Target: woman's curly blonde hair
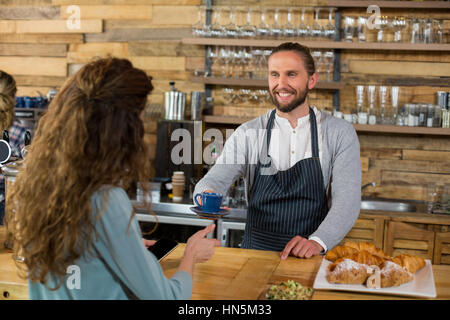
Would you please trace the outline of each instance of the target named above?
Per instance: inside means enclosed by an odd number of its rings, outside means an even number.
[[[17,91],[15,79],[12,76],[5,72],[0,70],[0,131],[7,130],[12,126],[14,119],[15,96]]]
[[[90,197],[104,185],[119,186],[127,190],[135,181],[148,181],[150,174],[150,166],[147,147],[144,141],[144,128],[140,116],[145,107],[148,95],[152,89],[151,80],[143,70],[135,69],[127,59],[105,58],[87,64],[76,74],[68,79],[39,122],[35,136],[22,169],[7,196],[6,209],[8,230],[14,234],[15,253],[23,255],[28,279],[46,284],[50,273],[58,277],[60,287],[68,266],[90,251],[93,238],[96,234],[95,225],[101,214],[97,212],[96,217],[91,209]],[[147,191],[144,183],[142,188]]]

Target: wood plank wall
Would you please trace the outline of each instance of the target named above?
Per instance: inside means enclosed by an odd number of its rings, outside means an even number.
[[[190,27],[197,19],[197,6],[205,2],[200,0],[0,0],[0,68],[14,75],[19,87],[19,95],[37,95],[37,91],[45,93],[52,88],[61,86],[65,79],[94,57],[112,55],[130,59],[134,65],[145,70],[153,79],[154,90],[150,96],[146,116],[146,140],[152,147],[152,159],[154,159],[156,140],[156,121],[150,118],[151,107],[162,108],[163,92],[169,90],[169,81],[176,81],[177,89],[186,92],[203,90],[203,85],[188,81],[194,69],[204,66],[204,47],[194,45],[181,45],[181,38],[190,36]],[[364,182],[377,181],[377,188],[367,188],[366,193],[389,198],[423,199],[423,187],[426,182],[450,183],[450,139],[441,137],[360,134]],[[414,81],[420,85],[425,81],[432,82],[434,86],[401,86],[401,102],[434,102],[435,92],[441,89],[439,76],[449,75],[450,55],[446,52],[437,53],[397,52],[343,51],[341,67],[343,80],[348,84],[341,92],[341,110],[350,112],[354,106],[354,84],[397,84]],[[326,0],[218,0],[213,3],[220,6],[280,7],[319,6],[327,4]],[[450,20],[450,12],[442,10],[415,11],[389,9],[381,14],[426,16],[445,19],[447,28]],[[332,94],[326,91],[311,92],[311,102],[322,108],[332,108]],[[78,28],[68,28],[67,22],[73,16],[72,5],[78,6],[81,20]],[[365,15],[365,9],[345,9],[343,15]],[[243,111],[218,107],[216,113],[226,115]],[[213,94],[220,103],[220,85]],[[248,115],[261,113],[265,110],[251,110],[247,109]],[[430,77],[430,67],[439,72]],[[309,22],[312,18],[312,10],[307,16]],[[321,20],[324,24],[328,16],[324,15]],[[269,14],[269,24],[272,18]]]

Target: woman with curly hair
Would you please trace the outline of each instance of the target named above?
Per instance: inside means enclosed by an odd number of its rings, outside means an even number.
[[[155,256],[146,249],[131,203],[125,191],[136,181],[149,181],[149,160],[147,147],[144,142],[144,128],[140,117],[153,86],[144,71],[135,68],[126,59],[106,58],[87,64],[79,72],[69,79],[49,106],[47,113],[41,118],[32,144],[27,155],[25,167],[20,172],[6,200],[7,206],[8,228],[14,235],[15,252],[24,258],[31,299],[189,299],[192,291],[192,274],[195,263],[209,260],[218,241],[204,237],[213,230],[213,226],[199,231],[188,240],[183,258],[177,271],[170,279],[166,278]],[[71,278],[72,270],[79,270],[80,281],[73,283]]]
[[[27,130],[25,126],[15,119],[14,106],[15,108],[15,96],[17,92],[16,83],[13,77],[7,73],[0,70],[0,132],[7,130],[9,134],[9,143],[11,147],[11,154],[12,156],[21,158],[21,151],[25,145],[25,135]],[[4,203],[5,185],[4,176],[0,174],[0,225],[3,225],[4,209]]]

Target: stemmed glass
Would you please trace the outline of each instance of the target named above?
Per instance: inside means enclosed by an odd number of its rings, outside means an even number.
[[[357,22],[357,36],[358,42],[366,42],[366,25],[367,19],[364,17],[358,17]]]
[[[231,54],[231,52],[229,48],[228,47],[226,48],[221,48],[219,51],[219,58],[221,66],[221,77],[225,78],[226,77],[228,76],[229,72],[229,65]]]
[[[242,77],[246,79],[251,79],[253,76],[254,68],[253,70],[252,58],[253,58],[252,54],[252,50],[250,47],[248,52],[244,47],[241,51],[241,59],[243,66],[243,72]]]
[[[278,39],[282,36],[283,32],[283,30],[279,22],[279,10],[280,9],[276,8],[274,10],[274,21],[272,25],[270,30],[270,34],[273,38]]]
[[[337,31],[334,24],[331,22],[333,21],[332,18],[333,13],[335,10],[335,8],[329,8],[328,24],[327,25],[325,28],[324,33],[326,38],[327,38],[330,40],[335,40],[337,35]]]
[[[229,22],[225,27],[227,37],[232,38],[237,38],[240,33],[239,27],[235,24],[235,9],[234,7],[230,7],[229,12]]]
[[[258,79],[264,79],[263,68],[262,64],[263,58],[263,51],[259,49],[256,49],[252,51],[252,55],[253,59],[252,58],[253,70],[254,70],[253,74],[253,78]]]
[[[210,32],[212,37],[217,37],[215,38],[223,37],[226,35],[226,31],[224,27],[220,24],[221,10],[221,8],[219,7],[215,7],[214,11],[213,22],[211,25]]]
[[[377,123],[375,106],[376,96],[375,97],[376,86],[374,85],[369,85],[367,88],[367,96],[368,96],[367,100],[369,108],[368,123],[368,124],[373,125]]]
[[[250,6],[248,9],[247,7],[246,18],[246,24],[240,27],[240,36],[246,38],[250,38],[255,37],[256,33],[256,28],[255,26],[251,24],[251,16],[252,12]]]
[[[316,72],[319,73],[319,79],[321,76],[322,71],[323,73],[323,68],[322,52],[320,51],[314,51],[313,50],[312,55],[314,61]]]
[[[320,39],[323,35],[323,28],[319,23],[319,19],[320,7],[316,7],[315,9],[314,7],[315,13],[314,22],[313,26],[311,30],[311,34],[314,40],[315,39]]]
[[[298,36],[302,38],[307,39],[310,35],[310,28],[305,22],[305,13],[306,9],[307,8],[303,7],[301,9],[302,12],[300,22],[298,29]]]
[[[295,27],[292,22],[292,8],[288,8],[287,15],[287,22],[284,26],[283,29],[283,33],[284,37],[289,37],[287,38],[294,37],[296,32]]]
[[[364,103],[364,86],[362,85],[357,85],[356,88],[356,102],[358,118],[358,123],[361,124],[367,124],[367,114],[366,109]]]
[[[379,110],[379,119],[378,123],[385,124],[389,124],[389,121],[387,109],[387,95],[388,91],[386,86],[379,86],[378,93],[379,91],[379,101],[380,105]]]
[[[434,29],[434,42],[437,43],[444,43],[443,34],[443,30],[442,21],[440,20],[435,20],[434,18],[433,22],[434,26],[433,31]]]
[[[380,29],[378,30],[377,37],[377,42],[382,42],[386,40],[384,36],[384,32],[388,25],[388,17],[386,16],[382,16],[380,19]]]
[[[199,5],[198,8],[198,19],[196,23],[192,26],[192,35],[195,37],[200,37],[205,36],[205,31],[204,27],[205,25],[203,22],[203,17],[202,13],[203,11],[202,6]]]
[[[333,51],[328,51],[323,54],[324,59],[324,63],[326,71],[326,81],[330,82],[333,81],[334,53]]]
[[[423,32],[423,42],[426,43],[432,43],[433,41],[433,34],[432,32],[433,28],[433,24],[432,19],[428,18],[426,19],[424,19],[423,24],[424,25]]]
[[[392,117],[391,124],[397,124],[398,112],[398,104],[399,92],[399,88],[398,86],[395,86],[391,87],[391,97],[392,113]]]
[[[218,53],[219,47],[215,47],[214,46],[215,50],[212,49],[212,47],[208,47],[207,52],[207,58],[210,60],[211,64],[211,71],[209,72],[205,72],[205,77],[214,76],[212,77],[217,77],[221,76],[221,69],[219,57]]]
[[[266,23],[265,18],[266,10],[265,8],[261,8],[260,12],[261,12],[260,24],[258,25],[256,30],[256,34],[258,38],[264,38],[268,37],[270,33],[270,29],[268,24]]]
[[[392,25],[394,29],[394,42],[401,42],[402,40],[402,31],[406,26],[406,22],[404,18],[402,17],[395,17],[392,22]]]

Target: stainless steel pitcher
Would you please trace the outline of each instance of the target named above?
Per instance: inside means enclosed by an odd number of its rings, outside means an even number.
[[[182,92],[176,90],[174,86],[176,82],[170,82],[171,91],[165,93],[165,120],[184,120],[185,114],[186,94]]]

